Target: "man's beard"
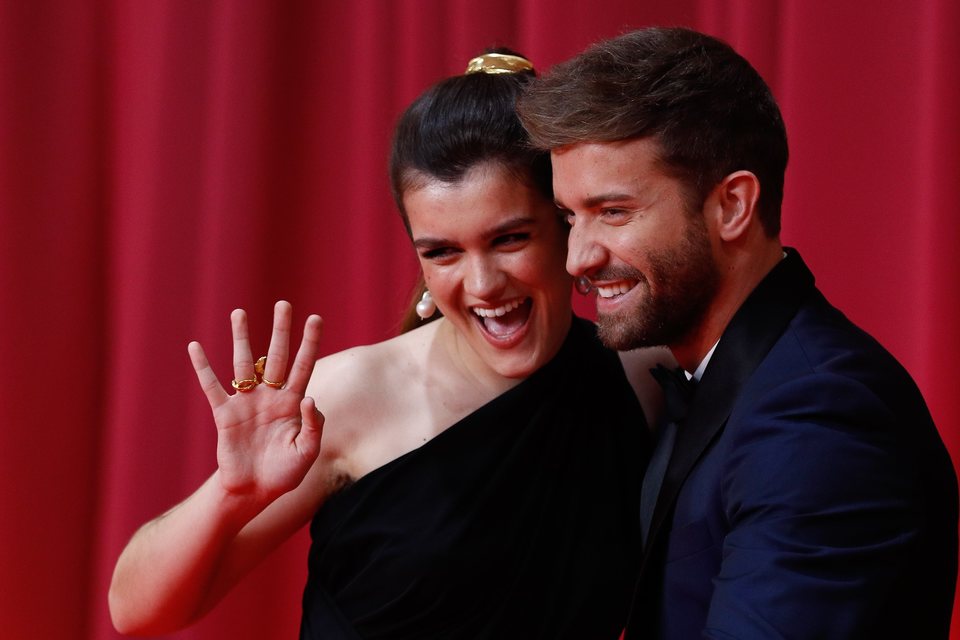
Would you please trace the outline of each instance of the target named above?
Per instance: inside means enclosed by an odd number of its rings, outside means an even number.
[[[627,267],[596,274],[597,279],[636,278],[638,282],[636,287],[645,287],[641,301],[632,308],[624,308],[613,314],[601,314],[598,318],[598,335],[607,347],[618,350],[628,350],[642,347],[677,344],[687,338],[701,322],[719,287],[719,272],[713,260],[707,229],[701,217],[693,217],[682,242],[678,245],[650,255],[648,260],[651,277],[657,288],[651,289],[650,280],[634,268]]]

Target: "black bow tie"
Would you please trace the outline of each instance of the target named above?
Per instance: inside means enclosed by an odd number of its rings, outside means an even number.
[[[640,517],[644,544],[648,544],[648,536],[654,510],[659,493],[674,446],[679,426],[686,417],[693,400],[696,382],[687,378],[683,370],[679,367],[673,370],[659,364],[649,371],[663,388],[665,401],[665,421],[658,432],[658,440],[650,459],[645,475],[641,491]]]
[[[688,414],[696,388],[696,382],[693,378],[688,379],[682,368],[670,369],[659,363],[655,368],[650,369],[651,374],[663,388],[664,393],[666,416],[668,421],[678,423],[682,422]]]

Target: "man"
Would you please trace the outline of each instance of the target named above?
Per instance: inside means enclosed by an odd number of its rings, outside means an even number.
[[[552,151],[556,200],[570,222],[568,270],[596,290],[600,333],[608,345],[621,350],[665,343],[697,388],[683,391],[685,379],[665,390],[668,398],[693,394],[686,410],[673,407],[644,482],[645,553],[626,638],[947,638],[957,570],[957,484],[952,464],[915,384],[893,357],[825,300],[797,252],[780,245],[780,213],[787,148],[784,124],[767,86],[751,66],[725,43],[686,29],[644,29],[596,45],[535,83],[520,103],[521,116],[537,145]]]

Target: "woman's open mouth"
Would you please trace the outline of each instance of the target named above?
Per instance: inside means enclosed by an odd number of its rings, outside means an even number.
[[[495,343],[509,342],[514,338],[518,337],[521,331],[527,324],[532,307],[532,299],[527,297],[515,299],[495,307],[473,307],[472,309],[484,334]]]

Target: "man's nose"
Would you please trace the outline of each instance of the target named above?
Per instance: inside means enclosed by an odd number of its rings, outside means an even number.
[[[606,253],[588,225],[581,223],[572,225],[568,237],[568,248],[566,264],[566,270],[575,277],[587,275],[588,276],[603,264]]]

